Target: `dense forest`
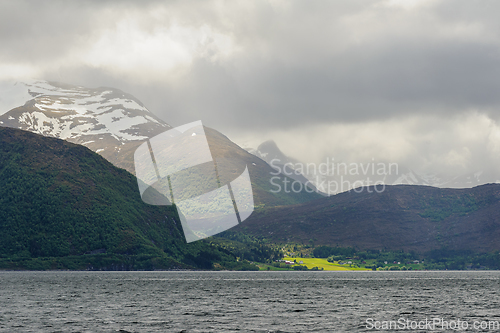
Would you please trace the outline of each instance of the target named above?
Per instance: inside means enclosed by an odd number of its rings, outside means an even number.
[[[272,249],[249,238],[242,240],[218,240],[202,241],[186,244],[175,206],[153,206],[143,203],[137,190],[137,181],[135,177],[123,169],[119,169],[85,147],[15,129],[0,127],[0,268],[53,269],[183,269],[187,268],[210,269],[258,269],[247,260],[267,260]]]

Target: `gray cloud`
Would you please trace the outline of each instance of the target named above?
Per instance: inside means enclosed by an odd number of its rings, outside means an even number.
[[[54,57],[59,58],[75,47],[82,46],[79,42],[80,38],[92,32],[92,9],[79,6],[75,3],[60,1],[49,2],[29,1],[1,1],[0,6],[0,39],[2,43],[0,54],[0,59],[4,61],[27,62],[42,65],[44,61]]]
[[[436,117],[444,121],[472,112],[500,120],[500,24],[497,17],[500,7],[498,1],[441,0],[431,1],[288,1],[225,2],[215,1],[150,1],[146,2],[114,1],[68,2],[0,1],[0,64],[42,78],[89,86],[113,86],[131,93],[144,102],[149,109],[174,126],[200,119],[206,124],[231,134],[252,133],[260,135],[289,132],[290,138],[298,128],[314,128],[321,125],[352,126],[376,123],[406,124],[411,117]],[[460,154],[465,146],[476,152],[474,159],[482,161],[492,151],[480,152],[481,141],[453,146],[454,140],[447,141],[446,134],[456,135],[457,123],[453,122],[447,133],[435,128],[432,135],[417,127],[410,129],[412,150],[422,157],[418,163],[423,165],[440,154],[445,155],[454,150]],[[442,142],[431,158],[426,155],[428,142]]]
[[[81,64],[82,59],[74,59],[76,54],[85,53],[104,32],[115,28],[119,20],[127,17],[136,18],[139,23],[134,29],[142,29],[146,35],[158,29],[168,29],[172,20],[189,27],[211,26],[220,33],[230,36],[241,50],[223,61],[207,61],[207,56],[195,53],[188,72],[173,82],[156,77],[150,83],[126,84],[136,91],[159,90],[164,92],[146,102],[167,118],[182,122],[185,116],[199,117],[208,114],[218,117],[224,126],[238,126],[239,122],[252,126],[291,126],[305,122],[346,121],[364,121],[408,113],[460,112],[473,107],[491,110],[498,106],[500,96],[497,92],[500,82],[500,49],[498,24],[494,12],[499,5],[494,2],[475,3],[459,1],[440,1],[434,6],[411,10],[379,6],[383,2],[314,2],[306,4],[293,2],[282,5],[270,2],[230,5],[228,10],[221,10],[218,2],[163,3],[151,2],[147,6],[131,2],[94,2],[83,4],[63,1],[44,4],[34,1],[2,2],[0,37],[3,45],[0,56],[4,62],[26,63],[36,67],[51,63],[45,76],[53,76],[54,66],[70,73],[64,76],[93,85],[103,84],[100,80],[92,80],[97,70],[111,77],[107,81],[134,81],[131,68],[108,70],[105,65]],[[175,106],[184,116],[173,114],[159,105]],[[165,15],[154,16],[151,12],[165,10]],[[123,54],[111,54],[119,60]]]

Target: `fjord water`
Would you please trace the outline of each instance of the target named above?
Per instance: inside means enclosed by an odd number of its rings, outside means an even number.
[[[368,317],[379,322],[403,318],[415,321],[436,318],[467,321],[471,324],[475,321],[500,321],[500,272],[494,271],[484,272],[0,272],[0,332],[309,332],[352,332],[375,331],[367,326]]]

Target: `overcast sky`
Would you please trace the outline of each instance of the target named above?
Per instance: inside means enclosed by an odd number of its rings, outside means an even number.
[[[420,171],[458,173],[500,166],[500,40],[500,1],[449,0],[241,1],[14,1],[0,0],[0,79],[40,78],[93,87],[108,86],[119,88],[136,96],[154,113],[173,126],[199,120],[225,134],[241,146],[254,147],[266,139],[274,139],[285,153],[301,160],[319,162],[326,157],[355,162],[370,159],[398,162]]]

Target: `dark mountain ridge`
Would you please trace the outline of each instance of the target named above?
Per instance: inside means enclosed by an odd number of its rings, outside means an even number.
[[[468,189],[445,189],[426,186],[406,185],[385,186],[384,190],[378,194],[373,187],[364,188],[361,193],[351,191],[320,199],[304,204],[271,208],[256,213],[248,219],[246,224],[238,226],[233,231],[241,231],[278,242],[313,243],[317,245],[344,246],[353,246],[359,249],[413,250],[419,252],[425,252],[436,249],[469,250],[476,252],[500,251],[500,184],[488,184]]]

